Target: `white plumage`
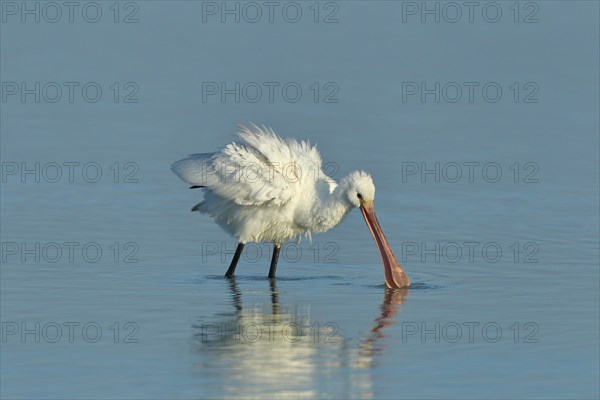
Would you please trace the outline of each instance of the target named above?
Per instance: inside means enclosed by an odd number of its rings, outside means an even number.
[[[353,172],[337,183],[323,172],[321,156],[315,147],[308,142],[281,138],[268,128],[254,125],[250,128],[242,126],[238,136],[240,140],[227,145],[220,151],[212,153],[194,154],[173,164],[172,169],[175,174],[193,187],[202,187],[205,199],[191,209],[213,217],[218,225],[237,239],[240,244],[239,252],[246,242],[273,242],[275,247],[270,276],[274,274],[279,249],[285,242],[302,235],[310,236],[314,232],[324,232],[339,224],[352,208],[360,207],[380,250],[385,265],[387,252],[395,259],[382,233],[372,210],[375,191],[371,176],[364,172]],[[232,276],[237,260],[235,256],[227,276]],[[386,281],[390,287],[399,287],[399,283],[389,284],[386,271]],[[367,214],[371,209],[372,217],[370,222]]]

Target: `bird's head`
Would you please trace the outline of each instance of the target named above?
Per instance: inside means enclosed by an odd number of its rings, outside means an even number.
[[[410,285],[410,280],[398,262],[383,232],[375,213],[374,204],[375,188],[371,176],[365,172],[357,171],[351,173],[340,182],[340,186],[344,197],[349,201],[352,206],[359,207],[365,221],[375,241],[380,253],[383,263],[387,287],[398,288],[405,287]]]
[[[359,171],[354,171],[341,181],[341,185],[344,189],[346,199],[355,207],[360,207],[365,202],[374,202],[375,188],[371,176],[365,172]]]

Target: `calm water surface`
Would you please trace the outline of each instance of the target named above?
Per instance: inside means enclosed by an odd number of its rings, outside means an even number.
[[[2,82],[27,83],[96,83],[103,91],[98,102],[88,102],[77,90],[72,103],[66,96],[53,104],[51,92],[24,96],[7,94],[15,85],[4,86],[0,126],[2,135],[1,396],[5,398],[597,398],[599,369],[598,2],[534,2],[536,9],[522,7],[516,23],[511,3],[500,2],[502,19],[490,24],[476,12],[474,22],[457,22],[423,23],[399,2],[323,2],[316,20],[312,3],[298,3],[304,13],[297,24],[275,14],[275,21],[224,23],[207,8],[219,3],[140,1],[120,8],[119,20],[133,12],[138,23],[115,23],[110,3],[101,3],[103,19],[94,24],[81,19],[25,24],[8,12],[1,28]],[[370,170],[376,183],[378,216],[390,242],[414,283],[409,290],[386,291],[378,252],[357,210],[338,228],[284,248],[276,282],[266,280],[271,249],[266,245],[247,246],[234,281],[222,279],[236,244],[206,218],[188,211],[201,194],[187,189],[169,170],[170,163],[190,153],[212,151],[230,141],[238,123],[267,123],[281,134],[316,141],[335,179],[354,169]],[[251,102],[255,92],[229,96],[209,95],[213,84],[278,83],[274,99]],[[278,89],[291,82],[302,89],[302,97],[294,103]],[[488,83],[502,88],[497,102],[485,100],[480,89]],[[407,95],[424,82],[431,90],[440,81],[439,95]],[[464,82],[477,82],[474,100],[469,102]],[[22,167],[34,170],[39,163],[39,183],[34,173],[21,175]],[[523,18],[535,11],[536,23],[523,23]],[[466,91],[453,103],[456,87],[453,82]],[[67,163],[73,162],[74,176],[69,180]],[[55,163],[61,166],[62,176],[55,180]],[[331,12],[337,23],[322,23]]]

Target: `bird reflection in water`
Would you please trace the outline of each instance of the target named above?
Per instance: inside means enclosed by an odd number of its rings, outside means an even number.
[[[384,348],[385,328],[395,323],[395,318],[399,310],[399,305],[403,304],[409,291],[407,288],[393,289],[386,288],[383,302],[380,306],[380,315],[374,321],[374,325],[371,329],[369,334],[361,340],[359,366],[364,368],[373,366],[374,355],[381,352]]]
[[[243,293],[234,277],[228,283],[231,295],[231,303],[236,311],[214,316],[221,320],[216,323],[201,323],[194,325],[199,351],[204,359],[200,367],[221,374],[225,368],[227,378],[222,381],[224,397],[272,397],[279,398],[322,397],[324,393],[345,398],[374,398],[371,369],[376,363],[377,356],[386,345],[385,328],[393,324],[400,307],[408,294],[408,289],[385,289],[383,302],[370,330],[357,343],[350,335],[344,337],[338,324],[315,321],[311,318],[310,306],[301,307],[297,305],[280,303],[280,294],[275,279],[269,279],[270,305],[247,301],[244,305],[243,298],[257,296],[264,300],[264,293]]]

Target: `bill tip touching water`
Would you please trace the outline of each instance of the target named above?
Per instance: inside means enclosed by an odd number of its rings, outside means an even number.
[[[409,286],[410,280],[396,258],[383,232],[375,213],[374,205],[375,189],[371,176],[365,172],[355,171],[336,182],[321,170],[321,157],[317,149],[308,142],[281,138],[270,128],[254,126],[241,126],[237,141],[232,142],[218,152],[193,154],[172,164],[171,170],[192,188],[202,190],[205,198],[191,209],[211,216],[217,224],[238,241],[238,246],[225,276],[232,278],[245,244],[249,242],[270,242],[274,244],[268,278],[275,278],[279,253],[283,244],[302,235],[310,237],[312,233],[324,232],[339,224],[353,208],[359,208],[380,252],[383,265],[386,285],[390,288],[399,288]]]

